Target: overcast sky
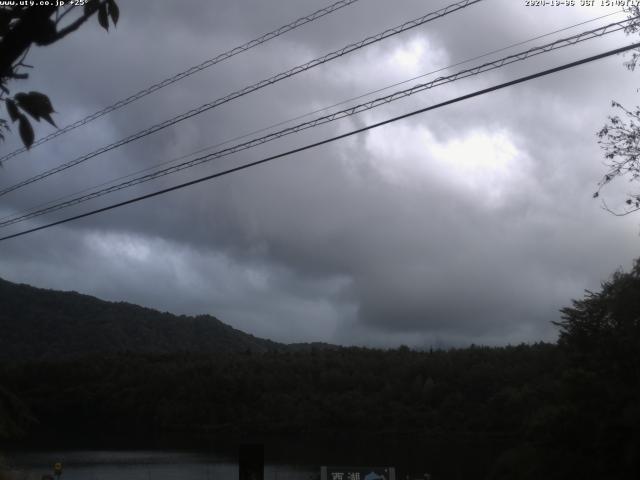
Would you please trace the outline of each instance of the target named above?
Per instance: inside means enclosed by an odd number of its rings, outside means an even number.
[[[379,346],[499,345],[555,339],[558,310],[588,289],[595,289],[618,268],[628,269],[639,254],[640,215],[618,218],[604,212],[592,195],[605,169],[595,133],[605,123],[613,98],[630,107],[639,103],[640,74],[625,70],[622,56],[613,57],[400,121],[372,131],[160,197],[0,243],[0,277],[52,289],[74,290],[109,300],[130,302],[180,314],[212,314],[236,328],[281,342],[314,341]],[[526,7],[524,0],[487,0],[256,92],[0,198],[2,217],[229,139],[524,40],[616,11],[616,7]],[[14,90],[39,90],[51,96],[59,126],[66,125],[152,84],[329,4],[332,0],[120,1],[121,20],[108,34],[93,19],[76,33],[51,47],[31,49],[27,62],[34,66],[29,80],[12,86]],[[118,111],[6,162],[0,171],[0,186],[4,187],[131,134],[149,126],[370,35],[446,6],[449,1],[363,0],[164,89]],[[1,231],[3,235],[244,163],[505,81],[636,41],[619,33],[554,52],[489,73],[446,85],[358,116],[296,135]],[[449,73],[625,17],[620,13],[445,71]],[[610,205],[618,206],[635,186],[621,180],[605,190]],[[0,148],[5,153],[21,145],[11,136]],[[37,124],[38,138],[54,130],[46,124]]]

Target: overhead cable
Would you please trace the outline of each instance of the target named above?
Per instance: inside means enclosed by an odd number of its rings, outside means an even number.
[[[300,65],[220,98],[155,125],[70,161],[0,190],[1,196],[87,161],[99,155],[144,137],[240,97],[293,76],[360,49],[377,42],[419,26],[480,2],[484,0],[463,0],[405,23],[401,25],[387,30]]]
[[[130,96],[57,130],[33,143],[29,148],[32,149],[57,137],[86,124],[174,83],[250,49],[267,42],[288,32],[352,4],[359,0],[341,0],[336,3],[307,15],[237,47],[231,49],[199,64],[152,85]],[[0,157],[0,164],[7,160],[28,150],[25,146]]]
[[[573,45],[578,43],[622,30],[628,26],[632,19],[611,23],[611,24],[587,31],[518,53],[446,76],[439,77],[429,82],[424,83],[363,103],[257,138],[154,172],[62,202],[6,220],[0,221],[0,227],[4,227],[94,199],[114,192],[153,180],[157,178],[171,174],[272,141],[279,138],[341,119],[384,105],[429,89],[486,72],[548,52]]]
[[[9,214],[0,218],[0,223],[10,218],[21,217],[28,213],[32,212],[76,196],[120,181],[158,168],[164,165],[168,165],[225,145],[293,122],[312,115],[323,112],[350,102],[364,98],[416,80],[425,77],[501,52],[543,38],[589,23],[624,12],[624,10],[620,10],[603,15],[524,40],[481,54],[429,72],[418,75],[402,81],[387,85],[318,109],[257,129],[199,149],[158,163],[89,187],[35,205],[22,212]]]
[[[342,134],[258,160],[170,187],[113,204],[97,209],[50,223],[18,232],[0,238],[1,242],[7,240],[90,216],[161,195],[207,181],[301,152],[364,132],[400,120],[495,91],[571,68],[640,47],[640,42],[615,49],[542,71],[470,93],[431,106],[416,110]]]

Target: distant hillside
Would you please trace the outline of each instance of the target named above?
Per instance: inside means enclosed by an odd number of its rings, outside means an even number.
[[[125,352],[148,353],[170,353],[185,352],[200,353],[241,352],[249,350],[256,352],[287,348],[284,344],[258,338],[235,329],[212,316],[179,316],[123,302],[109,302],[75,292],[64,292],[37,288],[22,284],[17,284],[0,279],[0,360],[35,360],[73,357],[88,354],[112,354]]]

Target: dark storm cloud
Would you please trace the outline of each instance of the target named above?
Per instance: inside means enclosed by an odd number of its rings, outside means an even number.
[[[182,191],[2,244],[0,276],[49,288],[73,289],[114,300],[125,300],[179,313],[209,313],[252,333],[285,341],[330,341],[378,345],[406,343],[418,346],[551,340],[556,334],[549,322],[558,318],[557,310],[637,255],[637,220],[607,217],[590,197],[603,167],[594,134],[604,121],[612,95],[635,102],[635,81],[617,58],[456,105]],[[107,154],[31,188],[1,198],[0,213],[4,215],[307,112],[605,12],[530,10],[515,2],[491,0],[260,91]],[[193,2],[132,2],[122,5],[121,24],[107,35],[94,24],[48,49],[35,49],[29,60],[36,66],[27,89],[47,91],[58,110],[57,121],[64,124],[320,7],[319,2]],[[8,162],[2,171],[2,185],[9,184],[351,42],[447,5],[414,1],[390,2],[365,0],[177,84]],[[437,89],[368,114],[301,134],[91,203],[94,207],[272,154],[521,75],[610,48],[625,39],[620,35],[613,40],[581,46]],[[8,150],[18,145],[14,137],[3,146]]]

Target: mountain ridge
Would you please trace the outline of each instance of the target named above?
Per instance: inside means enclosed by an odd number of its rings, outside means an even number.
[[[146,353],[228,353],[248,351],[260,353],[272,350],[288,349],[286,344],[258,337],[234,328],[211,315],[198,315],[194,316],[178,315],[126,302],[113,302],[73,291],[62,291],[35,287],[21,283],[16,283],[0,278],[0,351],[0,360],[44,360],[75,357],[91,354],[115,354],[127,352]],[[296,344],[295,348],[305,348],[303,344]]]

